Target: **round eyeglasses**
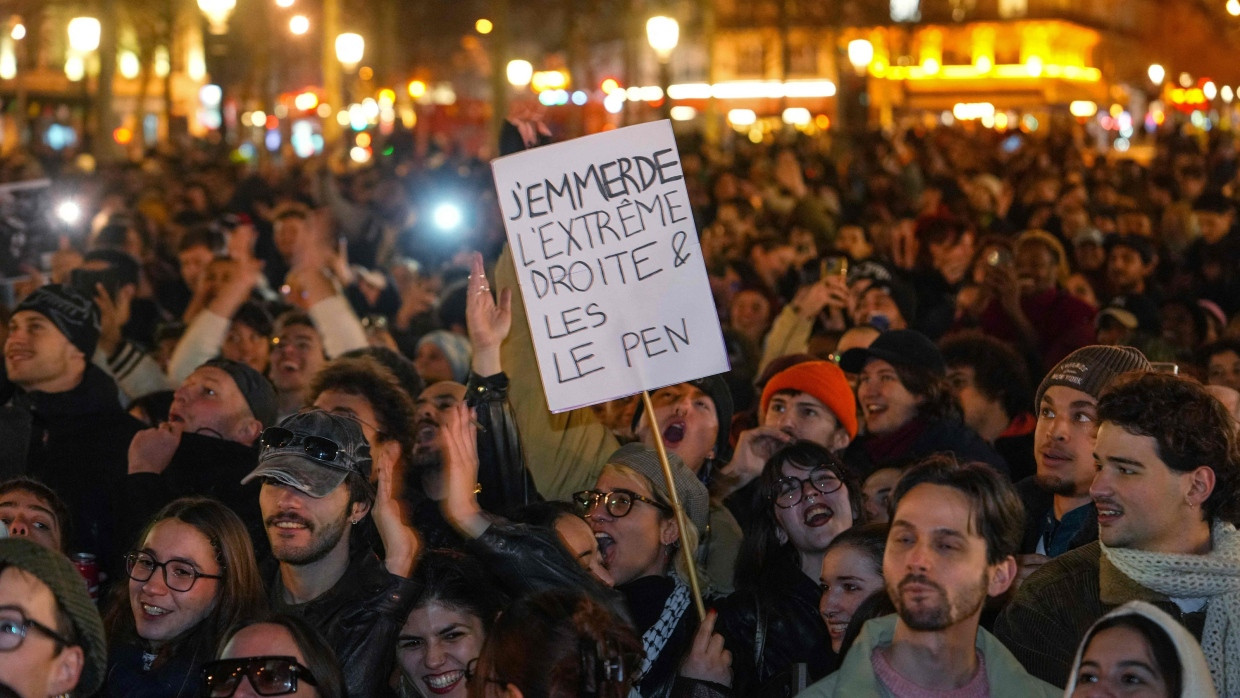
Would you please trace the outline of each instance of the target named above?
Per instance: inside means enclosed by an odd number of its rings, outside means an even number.
[[[199,578],[216,579],[223,579],[223,574],[207,574],[199,572],[191,563],[180,560],[158,561],[148,553],[134,550],[125,556],[127,575],[135,581],[144,582],[151,580],[156,568],[162,567],[165,584],[170,590],[185,592],[190,590]]]
[[[627,490],[620,489],[609,492],[602,492],[594,490],[579,491],[571,496],[583,516],[587,516],[600,502],[609,515],[616,518],[625,517],[630,511],[634,501],[643,502],[666,513],[672,513],[671,507],[657,501]]]
[[[39,622],[27,617],[23,609],[16,606],[6,605],[0,607],[0,652],[14,651],[20,647],[28,635],[29,630],[33,629],[51,639],[61,646],[69,646],[74,644],[57,631]]]
[[[841,489],[844,484],[832,470],[822,466],[818,466],[810,471],[808,478],[804,479],[788,475],[780,477],[775,484],[775,493],[774,500],[776,505],[781,508],[791,508],[800,502],[803,497],[804,486],[807,482],[818,492],[825,494],[831,494]]]

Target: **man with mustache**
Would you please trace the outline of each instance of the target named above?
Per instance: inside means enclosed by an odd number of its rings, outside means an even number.
[[[391,650],[413,599],[410,577],[419,545],[415,532],[403,523],[393,492],[392,462],[384,457],[374,463],[378,491],[371,485],[372,453],[359,421],[351,417],[314,410],[291,416],[263,433],[258,467],[241,482],[261,480],[260,507],[278,573],[268,587],[272,611],[295,614],[321,630],[338,657],[350,696],[384,696],[394,657]],[[352,530],[370,514],[386,551],[383,561]]]
[[[1061,685],[1067,682],[1075,647],[1095,620],[1132,599],[1151,602],[1173,616],[1201,641],[1219,696],[1240,696],[1240,594],[1234,581],[1240,577],[1240,537],[1235,526],[1240,519],[1240,455],[1230,417],[1223,405],[1196,381],[1166,374],[1148,373],[1128,376],[1112,384],[1098,402],[1098,434],[1094,449],[1096,470],[1089,492],[1098,513],[1099,540],[1055,558],[1031,576],[996,621],[995,632],[1033,675]]]
[[[800,696],[854,698],[889,696],[1060,696],[1060,691],[1028,674],[995,637],[978,626],[985,600],[1005,593],[1016,574],[1015,551],[1021,535],[1022,516],[1019,499],[1001,474],[981,463],[959,464],[947,456],[935,456],[910,468],[893,491],[893,516],[883,561],[883,577],[897,613],[866,622],[838,671],[810,687]]]
[[[1095,541],[1098,535],[1097,513],[1088,491],[1095,475],[1094,450],[1098,429],[1097,413],[1098,399],[1103,390],[1116,376],[1129,371],[1150,371],[1150,365],[1142,353],[1134,348],[1096,345],[1078,349],[1064,359],[1050,371],[1039,386],[1035,396],[1034,455],[1036,474],[1017,483],[1016,488],[1025,506],[1026,521],[1024,538],[1017,558],[1019,566],[1017,585],[1052,558]]]

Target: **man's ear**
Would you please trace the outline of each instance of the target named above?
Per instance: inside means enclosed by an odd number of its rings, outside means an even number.
[[[836,452],[840,452],[847,448],[851,442],[851,438],[843,428],[836,430],[830,441],[827,445],[829,450]]]
[[[255,418],[251,417],[240,426],[238,435],[243,443],[249,445],[253,445],[261,435],[263,431],[263,427],[261,422]]]
[[[1186,498],[1189,505],[1194,507],[1201,506],[1211,495],[1216,485],[1216,475],[1213,469],[1203,465],[1190,472],[1186,473],[1182,476],[1186,482],[1187,487]]]
[[[1001,595],[1009,589],[1016,577],[1018,567],[1014,557],[1010,555],[989,568],[989,577],[987,593],[989,597],[996,597]]]
[[[367,501],[359,501],[352,504],[349,518],[352,523],[356,523],[359,521],[369,513],[372,507],[372,503]]]
[[[82,672],[85,660],[83,649],[78,646],[70,646],[64,648],[56,658],[50,675],[46,693],[50,696],[67,695],[76,687]]]

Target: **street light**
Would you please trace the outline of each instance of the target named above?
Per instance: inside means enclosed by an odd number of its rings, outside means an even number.
[[[361,35],[352,32],[339,34],[335,40],[335,50],[337,59],[347,71],[352,72],[361,61],[364,55],[365,41]]]
[[[847,49],[849,62],[851,63],[858,75],[861,75],[869,66],[873,61],[874,55],[874,49],[873,45],[869,40],[863,39],[856,39],[849,42]]]
[[[227,21],[236,7],[236,0],[198,0],[197,3],[200,10],[207,18],[211,33],[216,34],[227,34]]]
[[[70,20],[67,30],[70,47],[73,51],[82,54],[88,53],[95,50],[99,47],[101,34],[101,26],[99,20],[93,17],[77,17]]]
[[[663,16],[654,16],[647,21],[646,28],[648,43],[656,53],[659,62],[660,84],[663,96],[660,112],[663,118],[670,118],[671,100],[668,94],[671,81],[670,62],[671,53],[676,47],[679,40],[679,24],[674,18]]]
[[[533,75],[533,67],[530,62],[522,59],[509,60],[506,69],[507,78],[512,87],[521,88],[528,86],[531,82]]]
[[[1165,79],[1166,75],[1166,69],[1161,65],[1156,63],[1150,65],[1147,72],[1150,80],[1154,85],[1161,85]]]
[[[292,34],[298,36],[306,34],[309,30],[310,26],[310,20],[304,15],[295,15],[289,19],[289,29]]]

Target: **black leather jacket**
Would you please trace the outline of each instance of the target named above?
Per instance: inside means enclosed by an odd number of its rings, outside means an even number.
[[[506,374],[500,373],[487,377],[480,376],[470,371],[466,393],[466,403],[475,409],[480,428],[477,440],[479,463],[479,482],[483,485],[478,497],[479,505],[488,512],[501,513],[515,507],[543,501],[526,467],[518,430],[508,399],[509,380]]]
[[[817,584],[803,573],[792,556],[782,554],[773,557],[754,588],[736,591],[720,604],[716,631],[722,634],[733,659],[733,694],[737,696],[755,695],[762,684],[796,663],[807,663],[811,680],[822,678],[834,664],[834,655],[826,625],[819,613],[820,590]],[[759,659],[756,652],[760,630],[763,650]]]
[[[387,683],[394,666],[396,638],[411,609],[413,598],[413,581],[389,573],[374,552],[363,550],[353,555],[348,568],[332,588],[318,598],[302,604],[289,604],[284,601],[284,588],[278,572],[270,588],[269,598],[273,611],[298,615],[320,631],[335,652],[345,680],[348,698],[373,698],[394,695]]]

